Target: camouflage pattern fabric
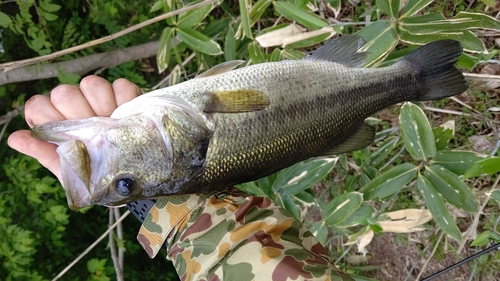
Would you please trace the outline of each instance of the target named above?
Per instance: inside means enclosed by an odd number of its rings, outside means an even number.
[[[237,195],[238,194],[218,194],[216,195],[192,195],[174,196],[158,200],[147,216],[138,234],[138,240],[151,258],[157,254],[165,241],[167,241],[167,258],[174,263],[181,280],[274,280],[353,280],[334,266],[325,249],[310,232],[283,209],[267,198]]]

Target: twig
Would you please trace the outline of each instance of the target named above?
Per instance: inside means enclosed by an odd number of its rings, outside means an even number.
[[[490,199],[487,195],[480,207],[480,208],[476,214],[475,213],[474,219],[471,225],[465,232],[464,235],[462,243],[458,246],[457,252],[460,253],[464,247],[466,242],[472,234],[473,233],[475,233],[475,229],[476,230],[479,223],[480,216],[483,214],[483,210],[486,206],[488,202]],[[490,192],[496,189],[496,188],[500,181],[500,176],[498,176],[493,185],[490,191]]]
[[[120,241],[120,243],[118,246],[118,259],[120,267],[122,270],[123,273],[124,254],[123,241],[123,234],[122,223],[118,224],[116,230],[118,241]],[[120,209],[118,208],[113,208],[115,217],[115,220],[118,220],[120,216]]]
[[[479,74],[473,73],[464,73],[464,76],[469,79],[467,80],[480,81],[487,81],[496,80],[500,80],[500,75]]]
[[[119,259],[116,251],[116,247],[114,237],[114,231],[110,231],[112,232],[109,232],[109,246],[111,255],[113,262],[114,268],[116,273],[116,277],[117,281],[123,281],[123,271],[122,267],[120,267]],[[110,227],[113,223],[115,215],[114,213],[115,213],[113,208],[108,208],[109,216],[109,223]]]
[[[110,41],[127,34],[142,28],[148,25],[158,22],[176,15],[208,5],[219,1],[221,0],[207,0],[202,2],[192,5],[187,6],[182,8],[156,17],[132,26],[124,29],[118,32],[86,43],[63,50],[50,54],[29,59],[22,60],[0,64],[0,69],[4,69],[6,71],[16,68],[24,66],[30,65],[49,60],[68,54],[93,46],[101,44]]]
[[[152,87],[152,90],[155,90],[162,86],[166,81],[168,81],[172,73],[170,73],[164,78],[162,80]],[[184,66],[188,63],[195,57],[195,53],[193,53],[185,59],[182,63],[182,66]]]
[[[61,277],[73,266],[89,252],[101,241],[106,237],[109,233],[113,229],[127,217],[130,213],[131,212],[127,210],[114,224],[110,227],[93,243],[83,252],[72,262],[65,268],[55,277],[51,280],[54,281],[58,280]]]
[[[432,107],[424,106],[424,109],[431,111],[443,113],[445,113],[457,115],[466,116],[470,116],[470,114],[457,111],[451,110],[441,109]]]
[[[421,270],[416,278],[416,280],[419,280],[424,271],[428,264],[430,260],[434,255],[440,243],[440,242],[444,235],[444,231],[443,233],[442,231],[437,241],[436,242],[435,246],[433,249],[433,250],[426,261],[425,262]]]

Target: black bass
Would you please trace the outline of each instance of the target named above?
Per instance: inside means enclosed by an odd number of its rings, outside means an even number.
[[[268,175],[308,158],[341,153],[363,148],[374,141],[374,129],[363,121],[372,114],[391,105],[405,101],[432,100],[463,93],[468,87],[462,74],[454,65],[462,51],[460,43],[453,40],[442,40],[423,46],[391,66],[377,69],[359,68],[367,54],[357,51],[365,43],[357,35],[347,35],[330,41],[303,60],[264,63],[233,70],[239,62],[230,62],[219,65],[192,80],[145,94],[117,108],[109,118],[99,117],[77,120],[69,120],[49,123],[33,128],[33,136],[59,145],[63,183],[70,207],[76,209],[94,204],[115,205],[146,198],[221,190],[229,186],[257,179]]]

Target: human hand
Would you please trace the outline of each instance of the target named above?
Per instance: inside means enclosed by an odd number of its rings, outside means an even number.
[[[64,84],[58,86],[51,91],[50,97],[41,95],[35,95],[28,100],[25,105],[25,117],[28,124],[31,128],[36,125],[40,125],[48,122],[65,120],[66,119],[79,119],[97,116],[108,117],[119,106],[124,103],[131,100],[141,94],[141,90],[134,83],[122,78],[117,80],[112,84],[100,77],[91,75],[82,79],[79,87]],[[59,156],[56,151],[57,145],[41,140],[32,137],[30,130],[20,130],[11,134],[8,139],[8,145],[12,148],[20,152],[35,158],[44,166],[52,172],[62,182]]]

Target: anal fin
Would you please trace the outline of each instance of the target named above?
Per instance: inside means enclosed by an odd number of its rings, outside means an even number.
[[[366,147],[373,143],[375,136],[375,129],[371,126],[364,122],[360,128],[354,135],[350,136],[347,140],[343,142],[331,149],[326,152],[325,155],[339,154],[361,149]]]

